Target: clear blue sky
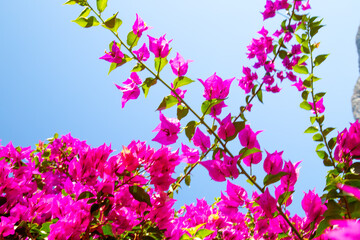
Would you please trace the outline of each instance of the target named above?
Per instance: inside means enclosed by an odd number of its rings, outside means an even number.
[[[111,144],[114,149],[119,150],[133,139],[143,140],[158,148],[151,140],[155,135],[151,132],[158,123],[158,113],[154,111],[168,91],[160,85],[150,91],[149,97],[144,101],[142,94],[138,101],[129,101],[125,109],[121,109],[121,93],[112,85],[124,81],[129,75],[129,66],[107,75],[109,64],[98,59],[104,52],[113,36],[103,28],[83,29],[70,21],[78,16],[81,10],[79,6],[63,6],[61,1],[38,0],[34,1],[3,1],[0,19],[0,92],[0,122],[1,126],[0,137],[3,145],[11,141],[17,146],[32,146],[40,140],[44,140],[55,133],[66,134],[70,132],[75,137],[85,140],[94,147],[104,143]],[[188,77],[205,79],[215,72],[224,79],[241,76],[242,66],[252,64],[245,58],[246,47],[263,25],[261,13],[266,0],[243,1],[229,0],[224,1],[202,0],[167,1],[163,0],[145,1],[121,1],[109,0],[109,7],[104,14],[108,16],[117,11],[123,22],[120,32],[124,37],[130,30],[137,12],[153,29],[148,34],[157,37],[167,32],[167,39],[172,39],[172,54],[179,52],[187,59],[195,60],[189,67]],[[319,53],[332,53],[327,61],[317,70],[316,75],[324,79],[315,88],[319,91],[325,91],[326,125],[335,127],[340,131],[353,121],[350,100],[354,85],[359,75],[355,42],[355,35],[360,21],[359,17],[360,1],[349,0],[344,4],[332,1],[312,1],[312,15],[324,17],[325,26],[316,39],[321,42]],[[320,194],[324,185],[325,169],[314,151],[315,145],[310,136],[302,133],[309,125],[309,113],[299,108],[300,98],[298,93],[288,82],[280,86],[285,89],[279,94],[264,94],[265,105],[255,102],[252,113],[247,115],[253,130],[266,130],[259,135],[260,146],[268,151],[284,151],[284,159],[296,162],[302,160],[299,182],[296,186],[295,200],[292,207],[302,216],[300,202],[303,192],[315,188]],[[191,189],[184,186],[177,198],[182,199],[177,206],[204,197],[211,203],[224,185],[210,180],[205,170],[200,167],[194,171]],[[243,102],[242,92],[234,87],[231,93],[233,99],[227,111],[237,112],[238,101]],[[192,85],[186,97],[191,101],[199,103],[201,99],[190,95],[202,95],[202,86],[198,82]],[[243,177],[233,182],[251,190]],[[168,70],[162,76],[166,79],[173,80],[173,74]],[[276,24],[278,20],[265,22],[265,26]],[[166,114],[170,117],[174,112],[170,110]],[[262,171],[260,167],[254,173]],[[148,75],[142,74],[143,79]]]

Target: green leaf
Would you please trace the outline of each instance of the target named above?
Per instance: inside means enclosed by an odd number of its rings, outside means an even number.
[[[280,58],[283,59],[287,56],[287,52],[284,50],[280,50],[279,53]]]
[[[306,66],[300,65],[295,65],[293,68],[294,71],[300,74],[309,74],[309,72]]]
[[[190,142],[195,132],[195,128],[197,124],[196,123],[195,121],[191,121],[186,125],[185,129],[185,133],[189,140]]]
[[[114,70],[117,68],[117,63],[111,63],[110,66],[109,70],[108,75]]]
[[[176,89],[182,86],[187,85],[193,82],[194,82],[194,81],[187,77],[183,76],[176,78],[173,83],[174,89]]]
[[[107,224],[103,226],[102,225],[103,235],[108,236],[114,236],[112,231],[112,227],[110,223]]]
[[[279,204],[281,205],[287,201],[295,191],[287,191],[285,192],[279,196],[278,201]]]
[[[156,57],[154,61],[155,63],[155,68],[158,73],[160,73],[164,67],[165,67],[168,62],[167,58],[165,58],[157,57],[157,59]]]
[[[309,93],[309,91],[303,91],[301,95],[304,101],[307,101]]]
[[[114,14],[112,17],[111,17],[106,20],[105,21],[102,25],[103,27],[108,29],[112,31],[113,32],[117,33],[118,29],[121,25],[122,24],[122,20],[118,18],[117,19],[117,14],[119,13]]]
[[[132,48],[136,46],[138,44],[139,38],[138,36],[133,33],[133,31],[130,31],[127,36],[127,45],[128,45]]]
[[[192,238],[186,233],[185,233],[181,236],[180,240],[191,240]]]
[[[86,18],[90,13],[91,11],[92,10],[88,7],[87,7],[80,13],[79,18],[82,17]]]
[[[225,99],[210,99],[212,100],[207,100],[202,103],[201,110],[204,115],[210,114],[211,110],[212,107],[222,102]]]
[[[328,157],[328,154],[324,151],[317,151],[317,156],[318,154],[319,158],[324,159]]]
[[[315,238],[319,237],[324,231],[326,229],[330,226],[329,222],[329,218],[324,218],[320,223],[317,228],[316,231]]]
[[[254,185],[254,183],[249,179],[246,180],[249,184]],[[253,179],[255,183],[256,181],[256,176],[250,176],[252,180]]]
[[[133,72],[139,72],[145,69],[145,66],[142,64],[141,64],[138,62],[135,67],[130,71]]]
[[[82,27],[87,28],[94,26],[98,26],[100,24],[97,19],[93,16],[92,16],[88,18],[81,17],[76,19],[71,22],[74,22],[78,24],[78,25]]]
[[[206,229],[199,229],[195,235],[195,237],[197,237],[201,239],[203,239],[208,236],[212,234],[214,231]]]
[[[69,0],[63,4],[66,5],[72,5],[77,4],[81,6],[85,6],[87,5],[87,1],[85,0]]]
[[[300,104],[300,108],[307,110],[311,110],[312,108],[310,104],[306,101],[304,101]]]
[[[314,141],[323,141],[323,138],[321,134],[319,133],[318,133],[314,135],[313,138]]]
[[[309,57],[306,55],[304,55],[299,59],[298,64],[299,65],[305,62]]]
[[[334,138],[331,138],[328,142],[329,147],[332,149],[335,147],[337,139],[337,137],[332,137]]]
[[[326,128],[323,132],[324,136],[327,136],[330,132],[334,130],[336,128],[328,127],[330,128]]]
[[[46,238],[49,235],[50,231],[50,225],[54,222],[46,222],[44,223],[43,223],[41,228],[40,230],[40,234],[42,238]]]
[[[325,117],[326,116],[322,115],[318,117],[317,116],[316,121],[320,124],[322,124],[325,118]]]
[[[317,66],[321,64],[322,62],[326,60],[326,59],[329,55],[330,54],[326,54],[322,55],[318,55],[315,59],[314,62],[315,66]]]
[[[185,178],[185,184],[188,186],[190,186],[191,180],[190,174],[189,176],[188,174]]]
[[[157,111],[159,111],[170,108],[178,103],[178,99],[175,97],[171,95],[165,96],[163,100],[157,109]]]
[[[97,211],[100,209],[100,205],[98,203],[94,203],[94,205],[93,203],[90,209],[90,212],[92,216],[96,215],[100,212]]]
[[[249,148],[243,148],[240,152],[241,154],[240,159],[242,159],[252,154],[259,152],[260,152],[262,151],[256,148],[247,149]]]
[[[326,202],[327,209],[323,215],[323,216],[328,217],[332,217],[336,218],[340,217],[342,210],[341,206],[333,200],[328,200],[327,204]]]
[[[152,206],[149,195],[143,188],[136,185],[132,185],[134,186],[129,186],[129,191],[136,200],[140,202],[144,202],[148,204],[148,206]]]
[[[315,95],[315,101],[319,101],[324,95],[325,97],[326,92],[321,92],[316,94]]]
[[[100,13],[101,13],[105,10],[107,6],[107,1],[109,0],[97,0],[97,8]]]
[[[186,106],[180,105],[177,108],[177,118],[180,120],[186,116],[188,114],[189,110]]]
[[[257,94],[257,96],[260,102],[263,103],[263,99],[262,90],[259,90]]]
[[[316,120],[316,116],[311,116],[310,119],[311,124],[314,124]]]
[[[94,194],[92,194],[92,193],[88,191],[85,191],[83,192],[78,196],[77,201],[83,199],[90,198],[94,196]]]
[[[147,97],[150,87],[156,84],[157,82],[157,80],[158,79],[149,77],[147,78],[146,79],[141,86],[143,90],[145,98]]]
[[[304,133],[314,133],[318,132],[318,128],[313,126],[310,126],[310,127],[306,129]]]
[[[263,181],[264,185],[264,187],[276,182],[280,180],[281,178],[282,177],[289,174],[288,172],[279,172],[278,174],[274,175],[270,174],[266,175]]]
[[[302,45],[301,48],[301,50],[303,53],[310,54],[310,52],[309,48],[305,45]],[[301,43],[304,44],[304,43],[305,42]],[[307,40],[305,43],[306,44]]]
[[[319,143],[316,148],[316,152],[317,151],[324,147],[325,145],[323,143]]]

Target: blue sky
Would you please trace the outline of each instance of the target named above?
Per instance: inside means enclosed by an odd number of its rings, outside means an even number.
[[[79,6],[64,6],[62,1],[37,0],[21,2],[7,1],[2,3],[3,12],[0,18],[0,77],[0,123],[2,127],[0,134],[3,146],[11,141],[17,146],[32,146],[40,140],[44,140],[55,133],[66,134],[70,132],[75,137],[85,140],[94,147],[105,143],[112,144],[113,149],[119,150],[133,139],[146,141],[155,147],[160,146],[150,140],[156,135],[151,132],[158,124],[158,113],[154,111],[168,91],[159,85],[152,89],[147,99],[142,96],[136,101],[129,101],[125,108],[121,109],[121,93],[113,86],[122,82],[129,76],[130,65],[115,71],[108,76],[108,63],[99,59],[114,37],[101,26],[91,29],[83,29],[71,21],[82,11]],[[215,72],[224,79],[242,76],[242,66],[252,65],[246,58],[246,47],[264,24],[260,12],[265,4],[265,0],[243,1],[227,0],[222,2],[209,0],[189,1],[139,0],[135,1],[109,1],[109,6],[104,15],[109,16],[118,11],[123,24],[119,31],[124,38],[131,28],[137,12],[153,29],[146,33],[158,37],[166,33],[167,39],[174,39],[171,44],[174,57],[177,51],[186,59],[194,60],[189,67],[188,77],[205,79]],[[321,42],[319,54],[330,53],[329,59],[316,70],[316,75],[324,79],[316,85],[316,91],[325,91],[326,125],[336,127],[339,132],[353,121],[350,100],[354,85],[359,75],[355,37],[359,22],[360,1],[349,0],[344,4],[332,1],[313,1],[311,15],[323,17],[325,26],[317,36],[317,40]],[[246,116],[254,130],[265,130],[259,136],[260,146],[268,151],[284,151],[284,159],[296,162],[302,160],[300,176],[292,209],[302,214],[300,203],[303,192],[315,188],[321,194],[326,172],[314,150],[315,145],[310,136],[302,133],[309,125],[309,113],[297,107],[302,100],[297,91],[286,82],[280,94],[264,94],[264,104],[255,102],[252,112]],[[194,172],[191,188],[184,187],[177,196],[180,200],[177,206],[204,197],[211,203],[225,185],[211,181],[204,169],[198,167]],[[234,81],[228,111],[236,112],[244,97]],[[202,85],[198,82],[191,85],[186,98],[195,105],[201,103]],[[233,183],[252,189],[241,176]],[[163,72],[163,79],[174,80],[171,72],[169,68]],[[265,26],[272,28],[281,18],[265,22]],[[189,115],[181,124],[185,124],[193,117]],[[172,110],[167,110],[167,116],[175,115]],[[260,166],[253,171],[260,175]],[[144,72],[142,78],[148,77]]]

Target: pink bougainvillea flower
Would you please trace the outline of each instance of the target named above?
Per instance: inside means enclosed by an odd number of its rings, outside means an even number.
[[[257,200],[256,201],[260,206],[264,212],[267,218],[273,218],[273,212],[274,214],[277,210],[277,203],[276,199],[271,196],[269,192],[268,188],[266,188],[265,192],[261,194]]]
[[[302,53],[301,49],[301,45],[300,44],[296,44],[292,46],[292,48],[291,53],[295,55],[298,55]]]
[[[341,162],[344,162],[350,165],[352,164],[352,159],[355,158],[359,158],[360,154],[360,124],[358,120],[357,120],[353,123],[351,123],[349,130],[345,128],[343,131],[338,134],[337,139],[337,145],[334,153],[335,159]]]
[[[147,61],[150,56],[150,53],[145,43],[144,43],[140,49],[133,51],[134,55],[135,53],[136,55],[139,60],[144,62]]]
[[[239,138],[240,142],[243,147],[247,147],[249,149],[254,148],[257,142],[258,142],[256,138],[257,135],[263,131],[257,131],[255,134],[253,131],[250,126],[251,125],[246,125],[244,129],[242,129],[239,133]]]
[[[197,162],[200,159],[199,152],[197,149],[193,149],[187,146],[188,145],[181,144],[182,146],[181,151],[182,149],[183,155],[181,156],[181,160],[188,163],[193,164]]]
[[[149,45],[150,51],[154,54],[156,58],[160,57],[162,58],[166,58],[168,55],[170,51],[169,47],[169,43],[173,40],[168,41],[165,39],[165,35],[164,35],[157,39],[158,38],[154,38],[148,35],[149,39]]]
[[[236,202],[237,202],[241,207],[247,199],[248,197],[247,193],[243,187],[233,184],[228,180],[227,183],[227,189],[226,191],[230,199]]]
[[[204,152],[206,152],[209,147],[210,149],[210,137],[206,135],[198,128],[197,128],[194,135],[192,139],[195,146],[200,147],[200,149]]]
[[[261,162],[262,158],[262,154],[261,152],[257,152],[252,154],[248,156],[247,156],[244,158],[242,160],[246,166],[250,167],[253,164],[257,164]],[[254,145],[255,148],[260,149],[260,146],[258,142],[256,141]]]
[[[220,122],[220,126],[218,130],[218,136],[224,140],[234,135],[236,131],[235,127],[231,120],[231,115],[230,113],[221,121]]]
[[[274,86],[267,85],[265,89],[266,89],[267,92],[277,93],[281,91],[281,87],[280,89],[277,84]]]
[[[250,112],[253,105],[253,104],[250,103],[246,105],[248,106],[245,107],[245,111],[246,110]]]
[[[136,72],[132,72],[130,76],[131,77],[122,83],[126,85],[122,87],[116,84],[115,85],[117,88],[123,92],[122,101],[122,107],[123,109],[125,105],[128,100],[133,99],[137,99],[140,94],[140,91],[138,85],[142,83],[142,81],[139,77]]]
[[[266,173],[274,175],[278,174],[282,169],[283,165],[283,162],[282,157],[283,151],[278,153],[277,151],[271,154],[266,151],[267,155],[267,156],[264,161],[264,169]]]
[[[323,113],[325,110],[325,108],[323,104],[323,98],[322,98],[316,102],[315,107],[314,109],[314,104],[311,102],[308,103],[311,105],[312,109],[312,113],[315,114],[317,112],[319,114]],[[316,112],[315,110],[316,107]]]
[[[359,232],[360,226],[360,221],[353,219],[347,219],[345,220],[330,220],[331,227],[332,226],[336,226],[329,232],[325,233],[325,234],[329,239],[334,240],[356,240],[360,239],[360,230]]]
[[[206,100],[217,99],[224,99],[228,96],[231,83],[235,78],[224,80],[223,80],[218,76],[217,76],[215,72],[214,74],[204,81],[201,79],[197,79],[203,84],[204,88],[204,92],[203,96],[204,96]],[[211,108],[211,115],[214,116],[221,114],[222,108],[227,107],[227,106],[223,101]]]
[[[258,76],[256,72],[252,73],[251,74],[251,69],[247,67],[243,67],[243,71],[242,72],[246,75],[240,79],[239,80],[239,86],[244,90],[246,94],[249,93],[254,86],[253,82],[258,79]]]
[[[276,6],[271,0],[267,0],[266,3],[265,7],[265,11],[262,13],[263,17],[263,20],[267,20],[266,19],[274,17],[277,9],[276,10]]]
[[[224,159],[223,162],[220,158],[220,150],[215,156],[215,160],[203,161],[199,163],[204,166],[209,172],[210,177],[214,180],[220,182],[225,181],[227,176],[228,177],[232,177],[236,179],[239,175],[239,172],[237,168],[236,164],[238,157],[232,158],[228,156],[224,153],[223,155]]]
[[[153,27],[146,26],[146,25],[141,17],[138,16],[138,14],[136,14],[136,19],[134,24],[132,28],[133,29],[133,33],[139,37],[139,38],[141,37],[143,32],[147,30],[152,28]]]
[[[109,53],[105,51],[105,55],[99,58],[100,59],[102,59],[112,63],[121,63],[124,57],[124,55],[121,51],[119,47],[116,43],[117,42],[113,41],[112,49],[110,53]]]
[[[289,174],[282,177],[281,178],[281,184],[285,186],[284,187],[294,186],[297,181],[299,174],[300,168],[297,167],[300,165],[301,161],[298,162],[294,165],[291,161],[287,161],[289,162],[286,162],[282,171],[285,172],[289,173]]]
[[[156,141],[157,142],[164,145],[168,145],[172,144],[176,142],[178,138],[177,134],[180,132],[180,123],[178,119],[176,118],[169,118],[165,117],[160,111],[160,119],[161,123],[152,131],[154,132],[158,132],[158,133],[152,141]]]
[[[286,9],[290,6],[289,5],[288,0],[275,0],[275,3],[277,10]]]
[[[172,59],[170,59],[169,63],[171,66],[173,73],[177,76],[182,76],[186,75],[188,68],[188,64],[191,62],[193,62],[193,60],[189,60],[185,61],[183,57],[178,53],[177,53],[176,57]]]
[[[216,160],[212,160],[204,161],[200,162],[201,165],[205,167],[208,171],[210,176],[213,180],[218,182],[222,182],[226,180],[226,172],[222,165],[223,165],[223,162],[219,159],[214,159]]]
[[[302,91],[306,89],[306,88],[303,84],[303,82],[300,78],[299,81],[294,84],[290,85],[293,86],[294,86],[299,90],[297,91]]]
[[[294,191],[294,187],[292,186],[285,186],[281,184],[279,186],[275,188],[275,192],[276,200],[279,200],[279,197],[286,192],[288,192],[289,195],[290,193],[290,192]],[[280,204],[285,204],[285,206],[289,206],[292,202],[293,195],[291,194],[289,198],[288,198],[285,203],[285,201]]]
[[[309,4],[310,0],[308,0],[306,3],[302,4],[302,10],[305,11],[309,9],[311,9],[310,2]]]
[[[311,224],[315,224],[315,226],[324,218],[323,215],[327,208],[322,202],[321,198],[315,193],[315,189],[312,191],[307,192],[309,193],[305,193],[305,195],[301,203],[302,207],[305,212],[306,216],[306,219],[304,225],[306,230],[310,225]]]
[[[345,192],[350,194],[354,196],[356,198],[360,200],[360,189],[355,187],[350,186],[342,184],[338,183],[340,184],[337,184],[337,187]]]

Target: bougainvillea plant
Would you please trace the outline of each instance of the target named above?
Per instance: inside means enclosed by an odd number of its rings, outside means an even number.
[[[316,76],[315,70],[328,56],[315,54],[320,44],[313,39],[323,26],[318,18],[310,15],[310,1],[292,0],[267,0],[262,14],[263,20],[269,21],[280,12],[284,19],[276,31],[271,32],[263,27],[247,47],[247,56],[251,63],[242,68],[243,75],[238,78],[223,79],[215,73],[204,80],[195,81],[186,75],[192,60],[185,60],[180,53],[171,53],[171,41],[165,36],[155,37],[143,33],[151,29],[138,14],[132,28],[124,39],[117,32],[122,23],[116,13],[105,20],[103,13],[107,6],[107,0],[99,0],[93,5],[86,0],[68,0],[65,5],[78,5],[83,8],[78,18],[73,21],[85,29],[100,25],[113,33],[114,40],[110,42],[109,49],[100,59],[109,62],[110,73],[125,64],[133,66],[128,78],[116,87],[122,92],[122,109],[131,100],[137,100],[142,93],[146,97],[157,84],[163,84],[169,91],[157,108],[159,121],[152,140],[161,144],[160,149],[154,149],[147,143],[135,140],[123,147],[120,153],[115,154],[110,146],[104,145],[94,148],[70,135],[58,136],[39,142],[34,149],[30,148],[14,147],[11,142],[0,148],[0,239],[47,239],[51,240],[104,239],[219,239],[230,240],[253,239],[360,239],[360,144],[360,123],[356,121],[332,138],[328,136],[335,128],[325,127],[324,92],[315,92],[314,85],[320,78]],[[311,112],[310,125],[304,132],[313,134],[318,156],[329,169],[323,196],[318,196],[313,189],[304,194],[301,204],[305,217],[290,212],[287,208],[292,202],[301,162],[283,161],[282,151],[266,152],[256,138],[262,131],[252,129],[246,117],[254,106],[256,100],[263,102],[263,92],[275,93],[286,90],[281,88],[283,81],[291,81],[301,95],[300,107]],[[215,202],[209,203],[203,199],[177,210],[173,207],[176,200],[176,194],[182,184],[190,185],[192,170],[197,167],[205,167],[213,181],[226,182],[226,188]],[[196,112],[186,98],[186,87],[196,82],[204,87],[201,112]],[[229,94],[230,88],[241,87],[246,104],[239,107],[239,112],[228,112],[226,103],[230,101]],[[254,189],[252,193],[246,191],[236,180],[241,175],[245,176]],[[262,164],[266,176],[259,180],[252,173],[252,166]],[[189,141],[181,144],[181,149],[174,149],[170,146],[177,142],[179,134],[185,134]],[[175,80],[161,78],[161,72],[165,67],[171,68]],[[176,176],[175,169],[181,163],[187,164],[182,175]],[[226,146],[231,141],[236,142],[238,149],[234,152]],[[176,111],[176,118],[167,117],[169,111]],[[188,115],[193,117],[192,121],[184,122],[184,117]]]

